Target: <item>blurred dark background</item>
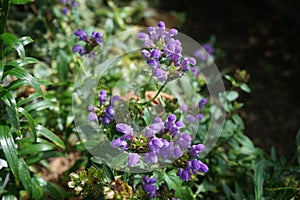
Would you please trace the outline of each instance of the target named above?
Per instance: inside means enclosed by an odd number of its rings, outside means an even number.
[[[273,145],[279,153],[290,158],[295,154],[295,147],[294,143],[296,134],[300,126],[300,62],[300,53],[299,49],[300,41],[300,1],[282,0],[242,1],[237,0],[221,1],[207,1],[187,0],[173,1],[163,0],[159,2],[161,11],[175,11],[184,12],[186,19],[180,31],[187,34],[191,37],[200,42],[208,41],[211,35],[215,35],[216,39],[216,47],[221,49],[226,53],[225,57],[216,61],[216,63],[220,70],[229,70],[233,72],[236,68],[246,69],[250,74],[249,84],[252,89],[252,94],[243,94],[240,100],[245,103],[242,115],[245,121],[246,127],[245,133],[253,140],[256,145],[268,151]]]

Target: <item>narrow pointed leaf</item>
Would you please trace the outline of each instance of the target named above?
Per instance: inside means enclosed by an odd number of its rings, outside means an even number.
[[[10,3],[13,4],[18,5],[22,5],[26,4],[31,3],[34,1],[32,0],[10,0]]]
[[[19,107],[18,110],[18,112],[22,113],[27,119],[30,126],[30,130],[33,136],[34,140],[35,142],[37,138],[37,136],[36,130],[35,123],[32,117],[26,110],[21,107]]]
[[[14,76],[20,79],[26,80],[30,86],[32,86],[35,90],[41,94],[43,94],[43,92],[38,81],[30,74],[25,70],[21,68],[17,67],[14,67],[5,72],[5,74],[9,74]]]
[[[1,99],[3,100],[6,105],[6,110],[9,117],[10,122],[17,133],[19,137],[20,135],[21,137],[20,128],[20,124],[18,115],[17,110],[17,106],[15,100],[11,95],[10,93],[6,93]]]
[[[54,143],[54,144],[63,149],[65,149],[65,146],[62,140],[56,135],[52,132],[46,128],[40,125],[37,125],[37,131],[46,138]]]
[[[18,67],[22,67],[27,65],[34,64],[39,62],[40,61],[35,58],[31,57],[24,57],[23,59],[19,59],[8,62],[6,65],[11,66]]]
[[[19,179],[18,160],[18,155],[15,142],[14,141],[10,132],[10,129],[6,126],[0,126],[0,140],[1,146],[3,150],[5,156],[11,170],[15,177],[18,183]]]
[[[9,46],[13,47],[17,52],[19,56],[19,57],[24,58],[25,58],[25,51],[23,46],[21,42],[17,40],[19,39],[14,35],[10,33],[4,33],[0,35],[0,39],[1,39]]]

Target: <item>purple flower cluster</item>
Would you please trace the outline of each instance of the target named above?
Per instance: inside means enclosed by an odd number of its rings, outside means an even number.
[[[157,179],[155,178],[150,178],[148,175],[143,178],[143,189],[147,194],[148,198],[153,198],[157,196],[156,186],[154,184],[156,183]]]
[[[89,53],[89,57],[91,57],[94,55],[89,51],[90,47],[93,47],[97,45],[100,45],[102,41],[102,37],[103,37],[101,33],[94,31],[92,33],[90,37],[88,37],[87,33],[84,31],[80,29],[78,29],[78,30],[74,32],[74,34],[80,41],[84,41],[86,43],[85,46],[79,45],[78,44],[73,47],[72,50],[75,54],[77,52],[82,56],[85,54]]]
[[[100,90],[98,97],[98,98],[100,105],[99,107],[93,106],[92,105],[88,106],[89,116],[88,115],[88,120],[91,121],[98,122],[98,118],[100,118],[101,122],[106,125],[110,123],[113,118],[115,112],[113,108],[115,103],[115,101],[119,100],[121,98],[118,96],[112,96],[108,103],[107,95],[105,90]]]
[[[137,165],[140,161],[140,157],[138,153],[144,153],[143,156],[144,160],[149,163],[157,163],[159,159],[164,160],[174,160],[180,158],[186,150],[190,147],[192,139],[190,135],[188,134],[181,133],[179,129],[184,126],[181,121],[176,121],[176,117],[174,114],[170,114],[164,123],[159,117],[155,118],[153,123],[148,127],[146,127],[143,136],[138,136],[141,138],[137,138],[133,135],[133,131],[132,127],[126,124],[117,124],[116,127],[117,131],[124,134],[122,136],[111,141],[111,146],[115,148],[119,147],[122,151],[129,150],[129,154],[128,163],[129,167],[133,167]],[[137,149],[133,149],[130,147],[134,146],[135,141],[144,142],[141,147],[147,151],[145,152],[138,152]],[[132,151],[136,151],[133,154]]]
[[[203,119],[203,114],[200,113],[195,115],[191,113],[191,109],[193,112],[195,109],[194,107],[190,107],[190,109],[187,105],[183,104],[181,106],[180,104],[180,109],[185,113],[187,113],[186,118],[188,122],[192,123],[196,121],[196,119],[200,121]],[[198,103],[198,107],[199,109],[203,109],[207,103],[208,101],[206,98],[202,98]]]
[[[148,65],[152,67],[152,73],[158,80],[162,82],[176,78],[182,76],[186,72],[191,70],[193,72],[198,70],[195,66],[196,62],[195,58],[191,57],[185,58],[182,55],[182,49],[181,42],[173,37],[178,34],[177,30],[173,28],[167,31],[164,22],[160,21],[156,28],[151,26],[148,29],[149,34],[141,32],[137,36],[139,40],[143,41],[143,45],[144,49],[141,51],[142,57],[146,60]]]
[[[206,164],[205,164],[196,158],[199,157],[199,153],[203,151],[204,151],[205,147],[203,144],[199,144],[195,145],[192,145],[190,149],[189,156],[189,158],[193,158],[186,163],[184,168],[180,168],[177,174],[180,178],[181,179],[185,181],[189,181],[190,180],[191,172],[194,174],[198,173],[196,172],[206,173],[208,170],[208,168]]]
[[[71,9],[78,6],[78,2],[74,0],[58,0],[58,3],[64,6],[63,7],[61,10],[62,13],[66,15]]]
[[[201,59],[202,61],[206,61],[209,57],[210,56],[212,56],[214,52],[214,49],[211,44],[207,43],[202,45],[203,48],[202,48],[195,51],[194,54],[195,57]]]

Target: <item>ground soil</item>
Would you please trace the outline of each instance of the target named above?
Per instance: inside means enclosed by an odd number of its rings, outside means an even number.
[[[300,126],[300,77],[300,53],[299,49],[300,41],[300,1],[267,0],[257,1],[241,1],[235,0],[223,1],[219,0],[213,1],[198,1],[194,0],[166,1],[160,1],[160,9],[169,11],[174,10],[186,13],[186,19],[181,31],[185,33],[200,42],[208,41],[211,35],[215,35],[217,39],[216,46],[226,52],[226,56],[216,62],[220,70],[229,69],[233,71],[238,68],[246,69],[250,74],[249,84],[252,89],[252,93],[243,95],[241,99],[245,104],[243,111],[243,115],[246,125],[245,133],[254,141],[257,146],[269,151],[271,146],[275,146],[279,153],[291,158],[295,152],[295,147],[294,143],[296,134]]]

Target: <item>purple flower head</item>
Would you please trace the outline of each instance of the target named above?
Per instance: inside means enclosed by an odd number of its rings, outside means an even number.
[[[198,107],[201,109],[203,109],[206,104],[207,104],[208,100],[205,98],[204,98],[200,100],[198,104]]]
[[[197,118],[200,122],[203,118],[203,115],[201,114],[197,114]]]
[[[105,116],[101,118],[101,122],[106,125],[110,123],[111,119],[108,117]]]
[[[78,2],[76,1],[72,1],[71,5],[73,6],[71,7],[77,7],[78,6]]]
[[[100,103],[100,105],[102,105],[106,102],[107,98],[107,95],[105,90],[100,90],[98,97],[98,99]]]
[[[192,66],[191,71],[194,75],[195,76],[197,76],[199,73],[199,71],[197,67],[193,67]]]
[[[140,161],[140,155],[139,155],[136,153],[130,153],[128,157],[128,166],[131,167],[135,167]]]
[[[79,39],[79,40],[86,41],[87,39],[87,33],[84,31],[80,29],[78,29],[78,30],[74,32],[74,35],[80,38]]]
[[[93,31],[91,35],[91,36],[97,44],[101,44],[102,40],[102,34],[98,32],[94,31]]]
[[[65,7],[61,9],[61,12],[66,15],[69,11],[69,8],[67,7]]]
[[[98,121],[98,117],[96,113],[92,112],[91,111],[88,117],[88,120],[90,121],[94,121],[97,122]]]
[[[183,169],[181,167],[177,173],[177,176],[179,176],[181,180],[188,181],[190,180],[190,170],[188,169]]]
[[[195,58],[191,57],[187,58],[185,58],[182,63],[183,72],[184,71],[189,71],[190,70],[190,66],[194,66],[196,63],[196,62]]]
[[[89,112],[95,111],[94,110],[94,106],[93,105],[89,105],[87,109]]]
[[[148,60],[150,57],[151,56],[149,51],[145,49],[144,49],[140,51],[142,52],[141,53],[144,59]]]
[[[110,104],[113,108],[115,106],[115,102],[120,100],[120,96],[116,95],[114,97],[113,95],[110,99],[109,106]]]
[[[151,151],[149,152],[148,152],[144,154],[144,158],[146,162],[153,163],[153,164],[158,162],[158,158],[156,152],[152,151]]]
[[[192,140],[191,136],[188,134],[184,134],[180,133],[178,134],[177,135],[177,139],[176,137],[175,144],[177,145],[183,150],[187,149],[190,145]]]
[[[151,57],[155,59],[159,59],[161,56],[161,51],[157,49],[153,49],[151,52]]]
[[[162,82],[166,81],[168,79],[168,75],[167,72],[160,68],[155,68],[152,70],[153,76],[157,77],[158,80]]]
[[[202,45],[204,46],[203,47],[209,55],[213,55],[214,51],[214,49],[211,44],[207,43]]]
[[[155,178],[150,178],[148,175],[143,178],[143,189],[147,194],[148,198],[153,198],[157,196],[156,187],[155,185],[152,185],[156,183],[157,179]]]
[[[198,154],[203,151],[204,151],[205,147],[203,144],[199,144],[195,145],[192,145],[190,149],[190,156],[192,157],[196,157],[200,156]]]
[[[163,29],[165,29],[165,23],[162,21],[158,22],[158,26],[157,24],[158,28]]]
[[[190,168],[192,170],[193,174],[194,174],[198,171],[202,173],[206,173],[209,170],[206,164],[205,164],[199,160],[192,160],[188,162],[188,167],[186,168]]]
[[[72,50],[74,53],[78,52],[82,57],[86,52],[86,51],[84,47],[80,45],[75,45],[72,49]]]
[[[147,60],[147,64],[152,67],[159,67],[160,65],[159,61],[154,59],[149,59],[151,60]],[[159,74],[156,75],[153,75],[157,77],[162,75]],[[161,68],[156,68],[159,69]],[[154,72],[152,73],[154,74]]]
[[[132,127],[128,125],[123,123],[120,123],[116,125],[116,130],[119,132],[123,133],[127,135],[133,135],[133,129]]]
[[[128,143],[124,140],[121,139],[121,138],[117,138],[113,140],[112,139],[111,143],[110,143],[113,148],[115,148],[120,147],[124,152],[124,150],[128,150]]]
[[[192,115],[188,114],[187,116],[187,120],[191,123],[192,123],[197,119]]]
[[[144,40],[149,40],[149,35],[145,33],[138,33],[137,37],[139,38],[137,39]]]
[[[153,137],[155,138],[150,139],[147,146],[148,146],[148,148],[152,151],[156,151],[160,149],[162,146],[163,148],[164,143],[162,142],[160,138],[157,138]]]
[[[180,108],[183,112],[187,112],[188,108],[186,104],[182,104],[181,106],[180,104]]]

